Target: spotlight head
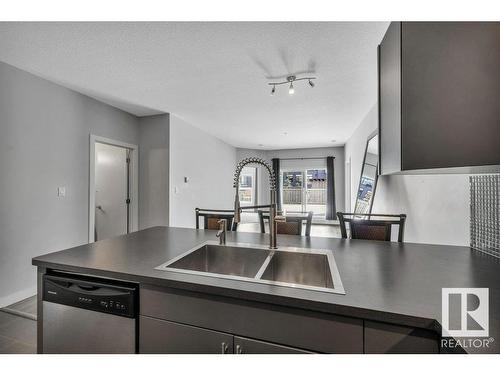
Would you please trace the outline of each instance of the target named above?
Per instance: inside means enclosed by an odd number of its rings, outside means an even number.
[[[274,84],[271,91],[271,95],[274,95],[275,93],[275,89],[276,91],[275,86]]]
[[[294,83],[290,82],[290,86],[288,91],[290,95],[293,95],[295,91],[293,85],[293,84]]]
[[[313,81],[311,80],[309,80],[309,85],[312,87],[316,86],[315,85]]]

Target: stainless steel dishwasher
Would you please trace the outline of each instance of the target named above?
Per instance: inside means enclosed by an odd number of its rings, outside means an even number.
[[[137,353],[137,288],[132,285],[69,275],[59,274],[57,275],[44,275],[43,280],[43,353]]]

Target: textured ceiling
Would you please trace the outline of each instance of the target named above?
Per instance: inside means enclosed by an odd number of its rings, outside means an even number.
[[[384,22],[267,22],[222,22],[74,23],[2,23],[0,27],[0,60],[121,108],[140,116],[163,112],[170,112],[235,146],[254,148],[273,149],[330,146],[344,143],[376,100],[376,48],[389,24]],[[318,77],[315,88],[310,88],[306,80],[295,84],[295,95],[289,97],[286,86],[277,87],[275,96],[270,96],[269,80],[299,73],[311,73]]]

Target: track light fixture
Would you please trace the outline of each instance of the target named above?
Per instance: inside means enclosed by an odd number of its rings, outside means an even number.
[[[293,95],[295,93],[295,89],[293,83],[297,81],[306,80],[307,80],[312,89],[315,85],[313,81],[317,78],[315,77],[306,77],[298,78],[293,75],[291,75],[286,78],[286,81],[280,82],[273,82],[267,83],[272,86],[271,95],[274,95],[276,90],[276,86],[278,85],[289,84],[289,88],[288,91],[289,95]]]

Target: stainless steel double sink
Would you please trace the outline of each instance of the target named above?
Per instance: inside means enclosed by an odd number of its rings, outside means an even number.
[[[275,250],[271,250],[266,247],[252,244],[230,243],[226,245],[220,245],[214,241],[208,241],[155,268],[159,270],[170,271],[265,284],[341,294],[345,293],[333,255],[331,251],[301,248],[281,247]]]

